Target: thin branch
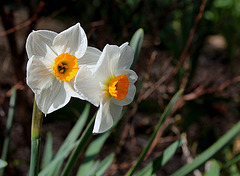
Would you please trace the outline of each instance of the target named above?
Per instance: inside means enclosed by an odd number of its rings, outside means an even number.
[[[22,23],[11,28],[4,31],[0,32],[0,37],[3,37],[10,34],[22,29],[28,26],[34,22],[38,19],[39,15],[42,11],[44,7],[47,4],[43,1],[41,1],[38,8],[37,12],[29,19],[23,23]]]
[[[200,8],[199,12],[194,22],[194,24],[189,34],[189,36],[187,42],[181,55],[178,63],[177,64],[177,65],[173,71],[172,77],[174,77],[177,73],[186,57],[190,47],[192,43],[193,38],[197,28],[197,26],[199,22],[203,15],[204,10],[207,2],[207,0],[203,0],[201,5]]]

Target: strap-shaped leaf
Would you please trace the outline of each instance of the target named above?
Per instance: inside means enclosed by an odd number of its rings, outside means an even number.
[[[178,148],[182,145],[182,139],[179,139],[172,144],[166,149],[162,152],[162,154],[153,161],[149,163],[146,167],[136,174],[135,176],[150,176],[152,175],[163,166],[164,166],[175,153]]]
[[[90,109],[90,105],[88,104],[87,104],[83,112],[74,126],[61,146],[54,158],[48,166],[49,167],[44,168],[39,174],[39,176],[54,176],[58,175],[61,167],[65,158],[67,157],[70,152],[76,145],[77,144],[76,141],[82,131],[83,128],[87,120],[89,113]],[[51,163],[51,169],[49,166]],[[57,159],[57,163],[56,161]]]
[[[200,166],[210,159],[210,158],[218,152],[225,146],[230,142],[238,135],[240,134],[240,122],[239,122],[234,126],[226,133],[212,145],[197,157],[190,163],[186,165],[185,165],[175,172],[172,176],[183,176],[187,175]]]
[[[95,162],[95,158],[100,151],[103,145],[108,137],[110,133],[110,131],[106,132],[107,133],[102,134],[93,141],[89,146],[85,154],[85,157],[83,162],[79,168],[77,175],[82,175],[86,176],[91,175],[92,167],[93,166]]]
[[[82,153],[89,142],[93,135],[92,132],[96,115],[94,115],[86,128],[79,139],[76,147],[70,156],[67,162],[65,167],[64,168],[62,173],[61,176],[66,176],[70,174],[71,174],[71,172],[76,163],[79,158],[79,157]]]
[[[97,176],[102,176],[106,171],[109,167],[113,161],[115,155],[113,153],[109,155],[103,160],[102,160],[98,166],[94,175]]]
[[[139,56],[143,40],[144,34],[144,32],[142,28],[141,28],[137,30],[134,34],[130,42],[130,46],[131,46],[134,52],[134,60],[132,65],[131,68],[135,68],[133,67],[135,66]]]
[[[173,108],[176,103],[181,95],[182,95],[183,91],[181,88],[173,97],[165,109],[159,120],[159,121],[154,131],[151,136],[149,141],[147,145],[142,152],[139,157],[137,161],[133,167],[131,167],[129,171],[128,171],[126,175],[129,176],[133,175],[133,174],[139,166],[141,162],[142,162],[151,146],[160,128],[172,111]]]
[[[120,117],[116,120],[111,128],[106,132],[100,135],[91,143],[87,149],[83,162],[79,168],[77,174],[77,176],[82,176],[80,175],[88,176],[96,174],[97,170],[99,170],[102,172],[101,169],[99,169],[99,164],[101,164],[105,159],[100,163],[98,163],[100,162],[95,160],[96,157],[100,151],[106,140],[111,133],[114,128],[118,123],[126,111],[125,111],[121,113]],[[106,161],[108,161],[107,159]]]
[[[4,167],[6,166],[6,162],[5,161],[3,161],[7,159],[7,155],[9,146],[10,137],[12,126],[14,115],[15,110],[16,96],[16,89],[14,86],[11,90],[11,95],[10,99],[8,115],[6,127],[6,135],[4,139],[3,147],[1,157],[4,160],[1,160]],[[0,172],[0,176],[3,176],[4,172],[4,169],[1,169]]]
[[[53,157],[53,143],[52,136],[51,132],[48,132],[47,135],[46,141],[44,149],[42,161],[41,165],[42,169],[46,167],[51,161]]]

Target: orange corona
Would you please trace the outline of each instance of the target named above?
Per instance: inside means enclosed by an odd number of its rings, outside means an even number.
[[[109,94],[116,99],[121,101],[122,100],[125,98],[128,92],[129,81],[127,76],[125,75],[127,74],[123,74],[123,75],[118,76],[112,79],[109,84],[108,89],[109,87],[108,91],[109,89]]]
[[[78,69],[78,65],[77,58],[75,56],[68,53],[63,53],[55,58],[54,61],[53,69],[55,76],[59,79],[63,81],[68,81],[68,82],[73,78],[75,77],[77,73],[79,68]]]

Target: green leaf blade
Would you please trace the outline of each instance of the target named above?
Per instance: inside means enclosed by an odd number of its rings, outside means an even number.
[[[91,174],[90,169],[91,171],[93,164],[94,166],[95,158],[100,151],[103,145],[110,134],[110,131],[107,132],[101,135],[92,142],[89,146],[85,154],[85,157],[82,164],[81,165],[78,170],[77,175],[84,175],[86,176],[91,175],[90,172]]]
[[[58,151],[53,160],[49,163],[47,167],[43,168],[39,174],[39,176],[55,176],[59,175],[59,172],[63,163],[65,158],[68,156],[71,151],[77,144],[77,142],[76,141],[82,131],[83,128],[88,118],[90,109],[90,104],[87,104],[84,109],[82,113],[74,126],[68,135]]]
[[[62,174],[61,172],[61,176],[66,176],[70,174],[77,161],[79,157],[82,153],[86,146],[89,142],[93,135],[92,132],[96,115],[94,115],[86,128],[78,141],[76,148],[74,150],[68,160],[64,168]]]
[[[134,59],[133,63],[131,67],[131,69],[135,67],[133,66],[135,66],[139,56],[143,40],[144,34],[144,30],[141,28],[137,30],[134,34],[130,42],[130,46],[131,46],[134,52]]]
[[[133,175],[133,174],[139,166],[141,162],[142,162],[151,146],[161,126],[169,116],[172,111],[172,109],[177,102],[181,95],[182,95],[183,91],[181,88],[172,98],[169,103],[166,107],[163,113],[160,118],[158,123],[154,131],[151,136],[149,141],[147,145],[142,152],[139,157],[135,165],[133,165],[127,173],[126,175],[129,176]]]
[[[105,158],[105,159],[101,161],[97,169],[96,170],[95,175],[98,176],[102,176],[104,174],[111,164],[112,163],[115,156],[113,153],[109,155]]]
[[[17,92],[16,87],[13,87],[11,90],[11,95],[9,105],[8,115],[6,127],[6,137],[5,135],[2,151],[1,157],[3,160],[1,161],[3,161],[7,159],[7,155],[9,147],[10,138],[12,127],[14,116],[15,111],[16,97]],[[4,169],[5,165],[0,171],[0,176],[3,176],[4,174]]]
[[[166,149],[162,152],[162,154],[153,161],[146,166],[146,167],[136,174],[134,175],[137,176],[144,176],[151,175],[153,174],[168,162],[170,158],[174,155],[176,151],[182,144],[182,139],[179,139],[172,144]]]
[[[47,134],[46,143],[44,149],[44,151],[41,165],[42,169],[46,167],[51,161],[53,157],[53,141],[51,132],[48,132]]]
[[[182,167],[174,173],[173,172],[172,176],[183,176],[187,175],[200,166],[210,159],[212,157],[226,145],[231,141],[238,135],[240,134],[240,122],[239,122],[234,126],[226,133],[212,145],[207,149],[203,152],[190,163]]]

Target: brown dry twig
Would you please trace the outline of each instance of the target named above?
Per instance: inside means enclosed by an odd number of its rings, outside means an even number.
[[[1,96],[0,101],[0,105],[3,104],[3,103],[7,97],[10,97],[12,93],[12,89],[9,90]],[[14,85],[14,86],[16,89],[17,90],[24,90],[25,88],[25,87],[22,81],[19,82]]]
[[[3,37],[10,34],[22,29],[28,26],[34,22],[38,19],[39,15],[42,11],[46,4],[44,1],[41,1],[39,4],[39,6],[36,13],[29,19],[23,23],[22,23],[11,28],[7,30],[0,32],[0,37]]]
[[[192,43],[193,38],[199,22],[203,15],[204,10],[207,2],[207,0],[203,0],[199,10],[199,12],[195,19],[194,24],[190,31],[188,39],[183,51],[181,54],[179,61],[177,64],[177,65],[173,71],[172,76],[173,78],[176,75],[182,64],[186,57]]]
[[[197,98],[205,94],[208,94],[220,92],[224,90],[226,88],[230,86],[235,83],[240,82],[240,76],[236,76],[236,77],[230,80],[228,80],[223,83],[219,86],[207,88],[208,84],[204,84],[197,87],[190,93],[184,95],[183,98],[184,101],[189,101]]]
[[[153,142],[146,155],[144,159],[145,160],[147,159],[152,152],[155,147],[160,139],[164,131],[167,127],[175,122],[173,119],[169,118],[168,118],[163,124],[157,134]]]
[[[186,133],[184,133],[181,135],[183,140],[182,144],[181,148],[182,147],[183,154],[185,159],[187,163],[191,163],[193,159],[193,157],[189,148],[188,149],[188,145]],[[194,175],[197,176],[202,176],[201,172],[197,169],[196,168],[193,172]]]

